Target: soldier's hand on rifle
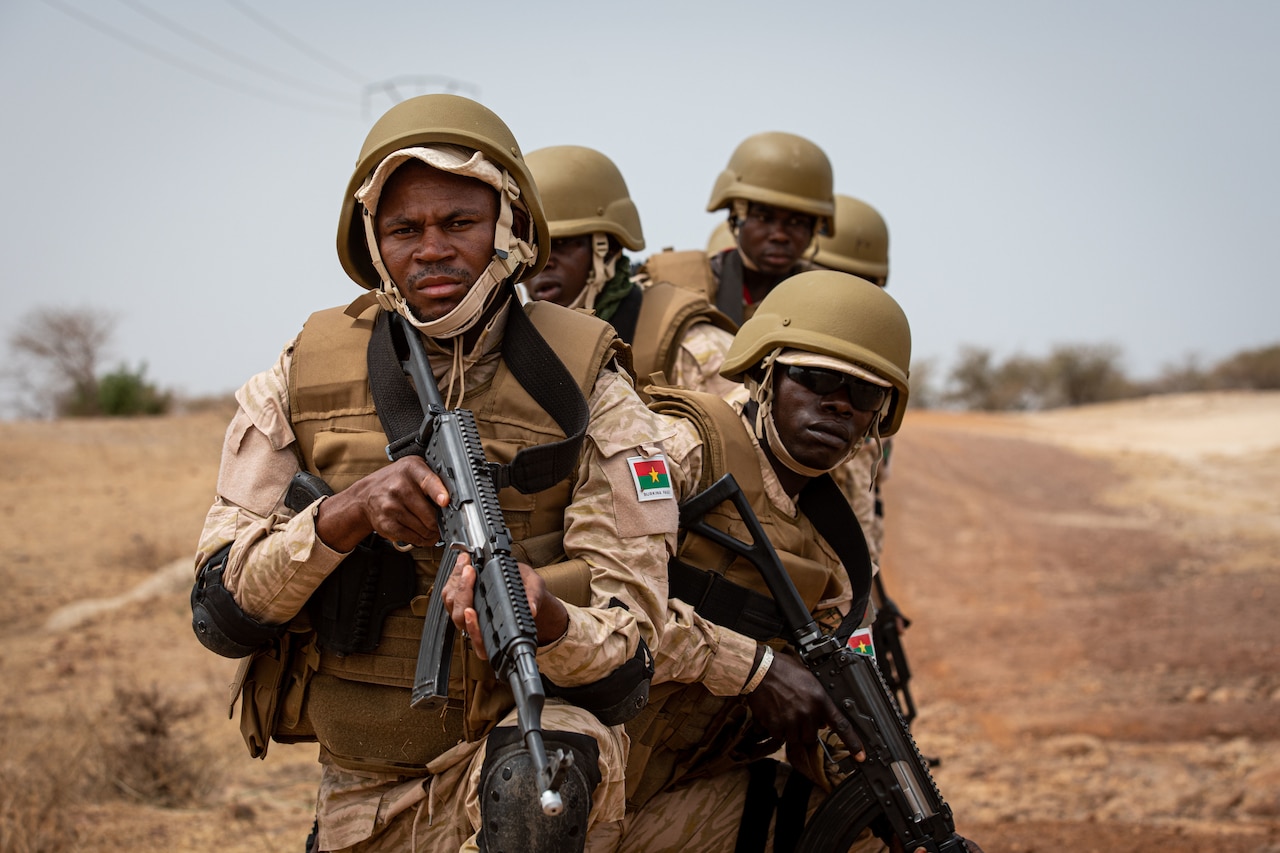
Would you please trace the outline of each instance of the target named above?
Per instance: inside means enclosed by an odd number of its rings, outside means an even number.
[[[350,551],[373,531],[393,542],[402,542],[420,546],[430,546],[438,541],[438,507],[447,505],[449,497],[443,482],[421,457],[409,455],[362,478],[344,490],[327,498],[320,506],[316,521],[317,534],[325,544],[337,551]]]
[[[829,728],[837,734],[858,762],[865,760],[865,751],[850,722],[837,708],[817,680],[789,649],[777,653],[763,681],[746,699],[753,716],[771,736],[786,741],[788,762],[807,777],[816,781],[823,778],[818,740],[820,730]]]
[[[442,591],[444,604],[457,630],[468,636],[478,656],[482,659],[488,659],[474,603],[476,572],[469,553],[459,552],[455,567]],[[527,563],[517,563],[520,570],[530,610],[537,628],[537,642],[540,647],[560,638],[568,630],[568,614],[563,602],[550,591],[541,577]]]

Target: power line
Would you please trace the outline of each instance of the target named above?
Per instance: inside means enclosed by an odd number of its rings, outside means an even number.
[[[479,97],[479,87],[465,81],[443,75],[402,75],[365,85],[362,101],[362,109],[364,116],[368,118],[370,104],[375,94],[383,94],[394,104],[399,103],[407,97],[400,89],[407,86],[419,93],[439,86],[444,92],[452,94],[465,90],[472,92],[475,97]]]
[[[472,92],[475,97],[479,98],[479,87],[465,81],[443,75],[404,75],[366,84],[367,78],[323,53],[313,48],[298,38],[290,31],[274,23],[241,0],[225,0],[228,4],[235,8],[252,21],[316,62],[344,76],[363,87],[362,108],[364,116],[368,117],[371,101],[375,95],[385,95],[393,104],[398,103],[406,97],[400,89],[405,86],[415,87],[419,93],[425,88],[438,86],[447,93],[455,93],[465,90]]]
[[[189,29],[135,0],[118,0],[131,8],[165,28],[194,43],[214,54],[262,75],[322,97],[350,104],[351,95],[324,88],[266,66],[249,57],[226,48],[201,34]]]
[[[291,32],[279,26],[239,0],[226,0],[230,5],[259,26],[318,63],[343,76],[360,86],[365,86],[366,78],[320,51],[316,50],[299,39]]]
[[[209,70],[140,40],[70,6],[58,0],[42,0],[45,4],[62,12],[91,28],[154,58],[218,85],[255,97],[294,108],[327,114],[347,116],[348,112],[285,98]]]

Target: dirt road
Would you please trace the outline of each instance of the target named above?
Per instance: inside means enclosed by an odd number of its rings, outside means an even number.
[[[943,759],[934,774],[964,830],[992,853],[1044,851],[1280,851],[1280,624],[1273,616],[1280,599],[1280,394],[1178,397],[1027,416],[982,416],[912,411],[897,445],[887,501],[886,583],[914,623],[906,635],[920,715],[914,728],[922,751]],[[317,774],[313,747],[274,747],[265,762],[250,760],[225,709],[234,664],[206,653],[189,633],[189,554],[212,494],[225,416],[201,415],[142,421],[0,423],[0,543],[0,679],[0,849],[299,851],[309,826]]]

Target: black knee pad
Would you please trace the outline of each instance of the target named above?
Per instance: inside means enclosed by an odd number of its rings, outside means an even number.
[[[558,791],[563,802],[563,812],[553,818],[542,811],[537,775],[531,755],[525,747],[518,728],[502,727],[493,730],[488,737],[486,756],[482,769],[480,788],[481,827],[477,840],[481,853],[579,853],[584,849],[588,818],[592,803],[592,793],[601,780],[598,764],[599,748],[593,737],[573,732],[545,731],[542,738],[549,754],[559,749],[572,754],[572,765],[562,770]]]

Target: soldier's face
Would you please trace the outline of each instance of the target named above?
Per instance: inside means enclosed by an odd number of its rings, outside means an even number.
[[[812,241],[815,222],[813,217],[793,211],[752,202],[739,226],[738,245],[743,254],[762,272],[772,275],[784,275],[792,268]]]
[[[549,258],[543,270],[528,283],[531,297],[536,300],[548,300],[564,306],[570,305],[579,295],[585,286],[592,269],[591,235],[581,235],[572,237],[552,239]]]
[[[479,181],[432,168],[418,161],[408,161],[393,172],[379,199],[375,225],[379,251],[390,276],[400,290],[414,315],[423,322],[443,317],[459,303],[489,263],[494,253],[493,243],[498,213],[498,199],[495,190]]]
[[[780,439],[794,458],[806,466],[821,470],[831,470],[848,455],[869,429],[874,413],[855,409],[850,401],[848,391],[842,386],[826,394],[816,393],[788,376],[784,366],[778,365],[774,374],[773,418]]]

